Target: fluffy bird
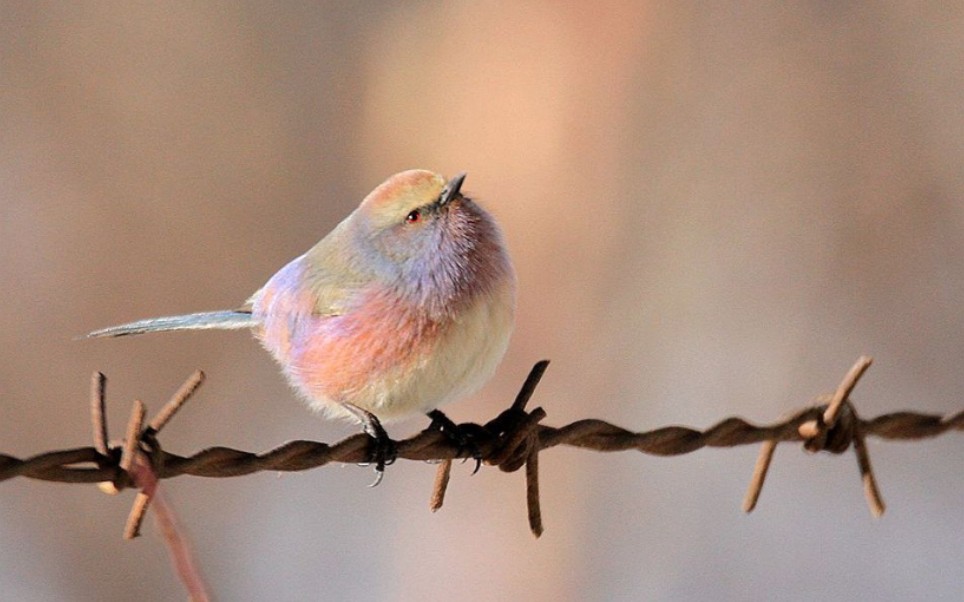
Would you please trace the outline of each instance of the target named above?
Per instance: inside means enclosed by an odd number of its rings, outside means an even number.
[[[426,170],[411,170],[394,175],[372,191],[350,215],[307,252],[287,264],[237,309],[147,319],[90,332],[89,337],[114,337],[162,331],[212,329],[250,329],[273,356],[292,385],[311,406],[331,416],[352,417],[363,422],[371,435],[384,436],[379,421],[395,420],[419,413],[429,414],[444,431],[453,425],[435,408],[476,391],[491,376],[507,348],[514,321],[515,274],[498,225],[483,208],[460,192],[465,173],[446,181],[441,175]],[[381,457],[377,468],[384,468],[385,457]]]

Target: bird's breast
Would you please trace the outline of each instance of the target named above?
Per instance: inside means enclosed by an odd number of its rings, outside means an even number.
[[[254,310],[262,319],[258,337],[279,362],[290,381],[305,396],[313,407],[341,415],[339,404],[348,402],[368,410],[385,420],[429,410],[479,388],[491,375],[506,349],[513,322],[514,284],[510,279],[464,300],[447,312],[428,311],[390,287],[372,285],[357,294],[350,310],[338,315],[320,315],[313,310],[312,295],[298,284],[298,266],[283,269],[263,290]]]

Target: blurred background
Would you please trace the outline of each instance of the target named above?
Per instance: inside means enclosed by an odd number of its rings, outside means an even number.
[[[495,214],[504,227],[520,279],[518,323],[511,348],[495,378],[480,394],[446,409],[455,420],[485,421],[507,406],[534,361],[554,361],[534,399],[554,426],[592,416],[642,431],[675,423],[704,428],[731,414],[768,423],[832,390],[860,353],[877,360],[853,398],[865,417],[902,409],[947,414],[961,410],[964,389],[964,9],[954,3],[753,3],[746,6],[651,2],[161,3],[1,1],[0,6],[0,276],[5,287],[0,332],[0,452],[20,456],[90,444],[87,387],[93,370],[108,374],[111,429],[120,438],[133,398],[156,410],[195,367],[206,370],[209,382],[161,436],[166,449],[186,455],[215,444],[260,452],[292,439],[338,440],[355,428],[312,417],[287,387],[269,356],[245,333],[187,333],[108,341],[73,340],[93,328],[144,317],[235,306],[328,231],[388,174],[414,167],[469,174],[465,189]],[[809,456],[791,446],[780,448],[757,511],[747,517],[739,509],[757,449],[707,450],[676,458],[553,449],[540,457],[546,535],[535,541],[526,528],[523,475],[456,465],[445,508],[435,515],[426,508],[435,468],[407,461],[393,466],[381,486],[370,490],[371,470],[350,466],[221,480],[184,477],[164,482],[214,594],[220,600],[330,600],[964,599],[964,437],[949,435],[920,443],[869,442],[888,513],[874,521],[865,507],[853,454]],[[132,492],[110,499],[94,488],[17,480],[0,484],[0,589],[8,600],[171,600],[185,597],[150,520],[136,542],[120,539]],[[414,420],[391,427],[399,438],[426,426]]]

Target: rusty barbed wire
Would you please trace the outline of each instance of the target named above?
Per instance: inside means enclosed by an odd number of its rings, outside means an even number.
[[[430,505],[433,511],[442,506],[453,459],[476,457],[509,473],[526,466],[528,512],[531,531],[537,536],[543,532],[538,491],[538,452],[561,445],[607,452],[634,450],[647,454],[665,456],[686,454],[705,447],[731,447],[750,444],[763,444],[743,506],[748,513],[755,507],[777,443],[802,442],[806,450],[841,453],[854,446],[870,510],[877,517],[884,511],[864,441],[867,435],[889,440],[916,440],[935,437],[950,431],[964,431],[964,411],[948,416],[902,411],[862,420],[848,397],[872,361],[867,357],[861,357],[831,396],[779,422],[762,426],[732,416],[702,431],[682,426],[670,426],[644,432],[634,432],[598,419],[584,419],[558,428],[540,424],[547,414],[540,406],[528,412],[525,408],[548,365],[548,360],[536,363],[511,407],[484,425],[459,425],[472,433],[471,449],[461,448],[448,436],[432,426],[409,438],[396,442],[399,459],[440,462]],[[356,434],[333,444],[300,440],[292,441],[260,454],[224,447],[212,447],[186,457],[163,450],[156,436],[204,380],[203,372],[194,373],[155,417],[144,426],[145,409],[140,401],[135,401],[124,442],[108,445],[104,413],[106,379],[96,372],[91,384],[91,411],[95,445],[42,453],[23,460],[0,453],[0,481],[18,477],[66,483],[96,483],[109,494],[134,486],[141,490],[125,530],[125,537],[135,537],[157,481],[181,475],[212,477],[234,477],[262,471],[303,471],[333,463],[366,463],[371,459],[375,444],[367,434]]]

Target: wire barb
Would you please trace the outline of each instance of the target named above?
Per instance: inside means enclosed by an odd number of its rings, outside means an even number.
[[[823,418],[824,423],[830,428],[834,426],[841,410],[844,402],[848,400],[850,394],[856,386],[859,380],[871,365],[873,361],[871,357],[862,355],[848,372],[837,389],[830,403],[824,413]]]
[[[744,512],[748,513],[755,509],[757,503],[773,457],[777,444],[775,440],[768,440],[761,444],[760,451],[754,469],[753,475],[743,502],[742,508]]]
[[[450,480],[452,464],[452,459],[445,459],[440,462],[437,468],[432,495],[430,499],[430,511],[435,512],[442,508],[446,491]]]
[[[883,514],[885,507],[873,471],[857,413],[850,401],[849,396],[872,363],[872,358],[862,355],[847,373],[822,413],[798,425],[798,433],[803,439],[805,449],[812,452],[823,451],[841,453],[853,444],[867,502],[872,515],[878,518]],[[758,500],[776,448],[778,440],[768,440],[763,442],[743,504],[743,511],[749,513],[754,509]]]
[[[100,454],[106,456],[108,453],[108,435],[105,411],[106,409],[106,378],[104,374],[100,372],[95,372],[92,377],[91,382],[90,404],[94,444],[95,450]]]
[[[164,427],[203,383],[205,376],[204,372],[196,370],[179,388],[157,414],[153,417],[149,423],[149,428],[155,433],[160,432]]]
[[[126,473],[130,473],[139,442],[146,410],[145,405],[139,400],[135,400],[128,423],[119,466],[122,471]]]

